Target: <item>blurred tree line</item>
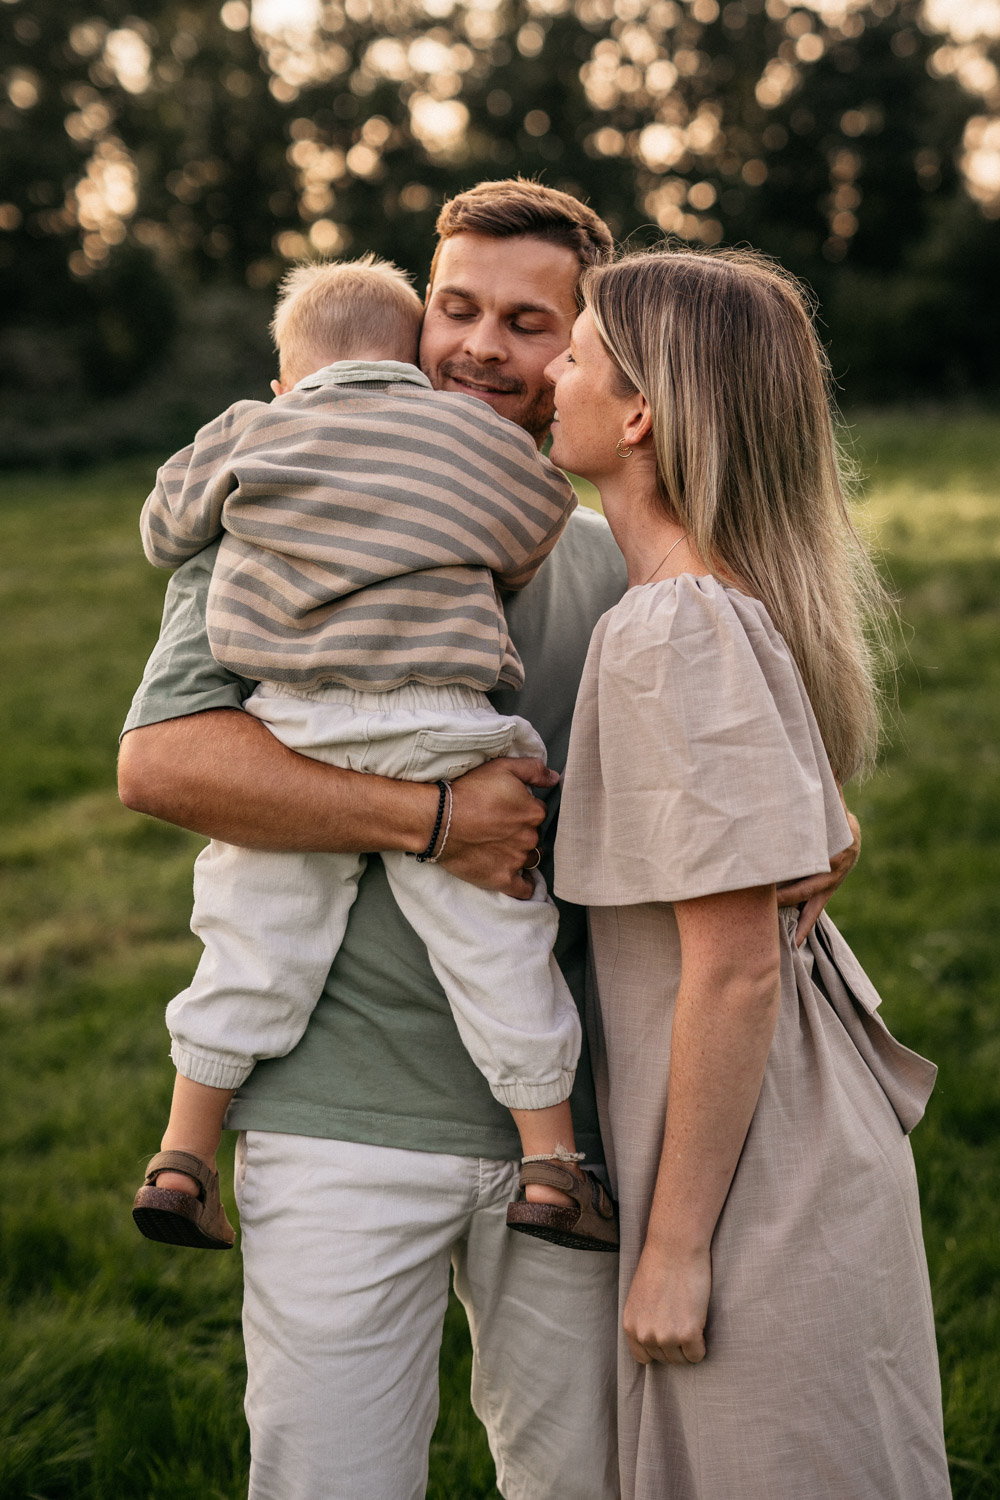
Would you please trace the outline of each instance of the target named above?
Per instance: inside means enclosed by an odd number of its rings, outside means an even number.
[[[263,394],[270,367],[265,328],[275,281],[292,259],[377,250],[425,277],[439,202],[479,179],[523,172],[586,197],[620,236],[641,244],[665,232],[702,244],[748,242],[775,255],[814,287],[835,369],[848,401],[975,395],[1000,389],[1000,93],[995,37],[980,34],[982,8],[951,0],[392,0],[260,0],[252,13],[246,0],[0,0],[0,379],[5,389],[0,441],[7,463],[45,455],[69,457],[172,443],[237,394]]]

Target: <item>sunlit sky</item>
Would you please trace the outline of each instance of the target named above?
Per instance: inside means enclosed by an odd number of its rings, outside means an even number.
[[[721,14],[716,0],[612,0],[619,24],[596,37],[579,75],[596,120],[585,147],[601,157],[635,156],[652,175],[643,206],[663,229],[715,244],[724,230],[713,209],[721,190],[713,180],[691,181],[680,165],[690,154],[706,160],[724,147],[719,107],[711,98],[689,108],[676,84],[701,66],[703,55],[686,43],[672,48],[664,39],[663,15],[678,17],[685,6],[695,20],[708,24]],[[446,159],[462,148],[470,118],[461,93],[478,53],[498,39],[507,19],[502,0],[412,0],[399,6],[400,30],[373,37],[359,65],[360,96],[372,91],[379,78],[404,84],[411,132],[431,157]],[[959,161],[969,191],[989,217],[1000,217],[1000,71],[989,53],[1000,32],[1000,0],[923,0],[922,28],[941,37],[927,61],[932,77],[954,77],[978,103],[966,126]],[[124,237],[137,208],[137,164],[114,131],[113,114],[92,88],[77,88],[64,127],[75,140],[94,143],[83,175],[55,215],[83,230],[81,247],[70,260],[82,274],[103,262]],[[282,230],[274,247],[285,258],[341,249],[348,231],[334,221],[340,181],[376,176],[392,126],[376,114],[360,122],[355,144],[338,150],[323,141],[308,119],[293,120],[288,154],[298,174],[302,231]],[[320,33],[325,0],[221,0],[220,19],[233,32],[252,24],[266,47],[275,97],[290,104],[307,83],[341,77],[350,62],[335,36]],[[808,80],[808,68],[824,54],[827,44],[807,12],[848,36],[856,34],[873,0],[767,0],[767,13],[782,24],[786,37],[757,82],[756,97],[770,111]],[[117,30],[92,19],[72,26],[68,42],[79,56],[98,59],[131,94],[142,94],[150,83],[153,58],[145,23],[128,17]],[[858,226],[861,156],[846,148],[831,159],[827,252],[840,259]],[[536,57],[545,45],[544,19],[569,9],[605,19],[612,13],[602,0],[527,0],[528,15],[509,41],[524,58]],[[35,108],[42,79],[28,68],[13,68],[3,79],[10,102],[21,111]],[[883,112],[877,103],[846,111],[839,125],[849,140],[881,126],[868,117]],[[636,100],[640,126],[627,137],[600,114]],[[173,174],[182,204],[205,186],[192,175],[204,163]],[[527,134],[547,140],[551,121],[543,109],[532,109],[522,123]],[[768,165],[755,157],[739,166],[743,181],[752,188],[767,179]],[[405,185],[400,198],[406,208],[425,208],[430,193],[419,181]],[[0,203],[0,230],[21,223],[20,209]],[[181,30],[172,45],[176,60],[191,54],[177,48],[198,44]],[[916,170],[933,175],[938,168],[927,151]],[[163,227],[137,223],[134,232],[157,238]],[[500,90],[492,98],[501,115],[513,102]],[[225,86],[238,93],[243,78],[233,69]],[[462,26],[447,25],[457,11]]]
[[[924,9],[928,20],[934,29],[951,32],[956,41],[962,42],[984,37],[1000,37],[1000,0],[925,0]],[[316,24],[321,10],[320,0],[252,0],[252,12],[255,25],[263,31],[279,31],[284,29],[306,31]],[[801,7],[825,15],[835,15],[853,7],[848,0],[798,0]]]
[[[310,31],[319,19],[320,7],[318,0],[253,0],[252,13],[255,26],[261,30],[275,32],[281,30]]]
[[[1000,37],[1000,0],[925,0],[924,10],[928,20],[935,29],[949,30],[957,42],[967,42],[982,37]]]
[[[1000,127],[996,115],[997,69],[986,54],[986,43],[1000,35],[1000,0],[923,0],[927,29],[943,33],[945,41],[931,60],[934,76],[952,75],[973,94],[981,96],[989,113],[974,116],[969,122],[960,163],[971,191],[987,213],[1000,212]],[[464,137],[469,115],[460,98],[462,69],[454,70],[450,48],[431,38],[406,42],[387,36],[370,48],[367,62],[381,76],[398,79],[426,76],[431,89],[416,92],[409,101],[412,131],[429,151],[445,153]],[[252,16],[256,31],[284,41],[283,56],[271,58],[291,85],[303,83],[313,64],[311,41],[322,15],[322,0],[252,0]],[[608,108],[619,95],[618,76],[623,66],[650,64],[631,44],[624,59],[617,45],[599,43],[581,73],[588,97],[596,109]],[[688,136],[701,122],[688,122],[686,130],[653,117],[640,135],[640,155],[649,167],[664,174],[692,143]],[[757,87],[757,99],[769,109],[800,83],[799,69],[785,56],[772,59]],[[812,11],[829,24],[839,25],[854,12],[867,9],[871,0],[798,0],[792,10]],[[648,208],[668,228],[687,234],[692,229],[674,204],[669,180]],[[440,0],[423,8],[426,21],[458,9],[469,15],[477,9],[476,0]],[[808,30],[796,39],[797,61],[807,64],[823,54],[823,42]],[[677,75],[678,57],[652,62],[660,72],[654,92],[668,94]],[[600,154],[621,155],[625,139],[607,126],[594,137]],[[643,6],[626,0],[621,13],[640,22],[628,31],[640,34]],[[529,10],[541,13],[564,8],[564,1],[529,0]],[[533,24],[530,19],[517,35],[518,50],[532,56],[526,35]],[[244,25],[249,17],[244,0],[230,0],[224,10],[239,10]],[[366,153],[373,171],[379,158],[370,141],[354,149]],[[707,0],[692,0],[692,14],[698,19],[699,5],[717,15],[719,10]],[[852,217],[849,205],[841,208],[841,221],[846,224]],[[419,55],[421,48],[442,54],[431,59]],[[646,41],[654,60],[659,50],[650,38]],[[449,76],[455,80],[452,89],[442,86]],[[707,191],[705,184],[695,184],[694,193]],[[350,169],[365,165],[359,160]]]

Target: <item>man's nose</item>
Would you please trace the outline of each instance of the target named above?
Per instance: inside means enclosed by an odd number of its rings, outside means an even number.
[[[503,335],[503,326],[499,319],[485,316],[476,320],[474,324],[467,328],[464,343],[465,352],[478,363],[482,364],[505,361],[507,357],[506,342]]]

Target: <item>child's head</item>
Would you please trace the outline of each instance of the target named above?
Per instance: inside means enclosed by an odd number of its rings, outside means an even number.
[[[271,331],[279,354],[281,386],[286,389],[326,365],[343,359],[415,361],[423,307],[406,274],[395,265],[370,254],[356,261],[315,263],[294,268],[281,281]]]

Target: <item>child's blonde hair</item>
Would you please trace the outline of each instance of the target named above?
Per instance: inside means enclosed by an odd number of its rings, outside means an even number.
[[[406,273],[392,263],[369,254],[355,261],[318,262],[293,268],[282,281],[270,329],[279,354],[281,379],[288,385],[337,360],[382,358],[415,362],[423,307]]]

